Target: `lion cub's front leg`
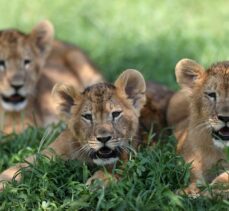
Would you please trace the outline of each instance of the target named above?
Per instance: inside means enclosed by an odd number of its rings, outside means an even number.
[[[192,162],[191,174],[190,183],[185,189],[181,190],[178,191],[179,194],[185,194],[189,196],[190,197],[195,198],[201,195],[202,193],[200,189],[197,185],[198,183],[204,185],[205,183],[205,181],[203,172],[204,172],[202,165],[203,167],[204,163],[200,161],[195,160],[192,158],[190,159],[195,161]],[[186,162],[189,163],[192,161],[186,159]]]
[[[210,184],[211,189],[210,191],[207,189],[202,191],[198,188],[196,184],[197,183],[197,179],[196,182],[192,182],[184,191],[186,194],[192,197],[197,197],[200,195],[211,197],[215,195],[227,196],[225,197],[229,198],[229,172],[227,171],[226,171],[217,176]]]
[[[189,196],[194,197],[192,196],[196,197],[194,196],[199,196],[200,190],[196,185],[196,183],[192,182],[194,183],[189,184],[189,186],[183,190],[185,194],[187,194]]]
[[[108,186],[110,182],[114,181],[118,181],[119,180],[119,176],[116,174],[112,174],[106,171],[102,170],[99,170],[97,171],[87,180],[86,185],[90,185],[94,183],[97,179],[98,180],[102,182],[102,186],[106,187],[107,186]]]
[[[67,136],[68,134],[68,132],[64,131],[59,136],[54,142],[49,145],[48,149],[43,150],[41,153],[42,154],[50,158],[56,155],[57,155],[64,159],[70,159],[71,156],[70,151],[70,145],[71,139]],[[0,190],[1,192],[4,188],[4,182],[6,181],[10,181],[15,177],[16,182],[21,180],[21,171],[20,173],[21,168],[24,168],[29,166],[29,163],[34,163],[36,160],[36,155],[32,155],[24,159],[27,161],[23,163],[18,163],[17,165],[10,167],[4,171],[0,173]]]
[[[12,179],[14,176],[16,181],[20,181],[21,177],[21,175],[19,172],[16,176],[16,174],[21,168],[26,167],[27,164],[25,163],[23,164],[19,164],[15,166],[11,167],[4,171],[0,174],[0,190],[1,192],[4,188],[4,182],[2,181],[8,181],[12,180]]]

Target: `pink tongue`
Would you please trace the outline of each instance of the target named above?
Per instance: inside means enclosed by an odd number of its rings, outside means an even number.
[[[225,136],[229,136],[229,128],[227,127],[225,127],[223,128],[218,132],[222,135]]]

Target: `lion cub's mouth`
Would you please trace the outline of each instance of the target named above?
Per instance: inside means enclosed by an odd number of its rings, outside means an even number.
[[[223,141],[229,141],[229,127],[226,126],[217,131],[214,131],[213,134],[214,138],[219,139]]]
[[[6,111],[10,111],[11,112],[15,111],[17,112],[22,110],[26,107],[27,103],[27,99],[26,97],[21,95],[17,93],[14,94],[9,96],[1,95],[1,102],[2,106]]]
[[[20,103],[24,102],[26,99],[25,97],[20,95],[16,93],[17,94],[14,94],[8,97],[3,95],[2,96],[3,101],[7,103],[17,104]]]
[[[94,163],[98,165],[105,165],[114,163],[119,160],[120,150],[118,148],[113,150],[108,147],[104,146],[103,147],[91,154],[91,157]]]
[[[116,157],[117,155],[117,154],[115,150],[111,150],[111,149],[107,147],[104,147],[100,148],[97,152],[97,157],[101,158],[105,158]]]
[[[120,153],[120,149],[118,147],[115,149],[110,149],[109,147],[105,146],[103,146],[103,147],[91,154],[91,158],[95,164],[100,165],[106,165],[114,163],[119,160]]]

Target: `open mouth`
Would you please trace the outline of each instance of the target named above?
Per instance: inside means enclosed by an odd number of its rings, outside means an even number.
[[[12,96],[7,97],[3,95],[2,96],[2,100],[7,103],[16,104],[23,103],[26,99],[26,97],[20,95],[16,93],[17,94],[10,95]]]
[[[213,136],[216,140],[217,139],[224,141],[229,141],[229,127],[226,126],[220,129],[221,130],[215,131],[213,132]]]
[[[102,156],[110,156],[108,155],[112,154],[112,150],[110,148],[106,147],[103,147],[96,153]]]
[[[111,149],[107,147],[103,147],[99,149],[96,154],[98,158],[108,158],[117,157],[118,155],[118,151],[116,150],[111,150]]]
[[[120,150],[118,148],[113,150],[108,147],[105,146],[103,147],[91,154],[91,158],[94,159],[100,158],[102,159],[115,158],[119,156],[120,152]]]

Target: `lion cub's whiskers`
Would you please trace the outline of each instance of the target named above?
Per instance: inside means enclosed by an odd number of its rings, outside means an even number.
[[[128,143],[131,142],[134,140],[135,140],[137,139],[129,138],[118,138],[116,139],[120,142],[119,147],[129,153],[132,152],[136,155],[137,153],[135,149]]]
[[[202,121],[200,122],[194,126],[195,127],[190,128],[191,133],[192,132],[196,130],[199,130],[201,132],[206,129],[207,130],[209,131],[211,128],[211,126],[209,122],[207,121]]]
[[[76,158],[77,157],[82,158],[84,156],[88,156],[91,152],[92,148],[91,150],[91,147],[87,144],[80,147],[80,148],[72,152],[72,159]]]
[[[76,150],[72,152],[72,159],[77,158],[75,157],[81,158],[89,156],[96,151],[94,150],[99,148],[101,145],[101,143],[95,140],[91,141],[88,141],[89,142],[81,146]],[[133,152],[136,156],[136,150],[132,147],[130,143],[134,140],[136,140],[137,139],[129,138],[115,138],[110,141],[109,142],[107,146],[113,149],[115,148],[119,151],[123,150],[124,151],[128,153]],[[80,142],[82,143],[87,141],[86,140],[84,140]],[[75,143],[76,145],[75,141],[72,141],[73,146]]]

